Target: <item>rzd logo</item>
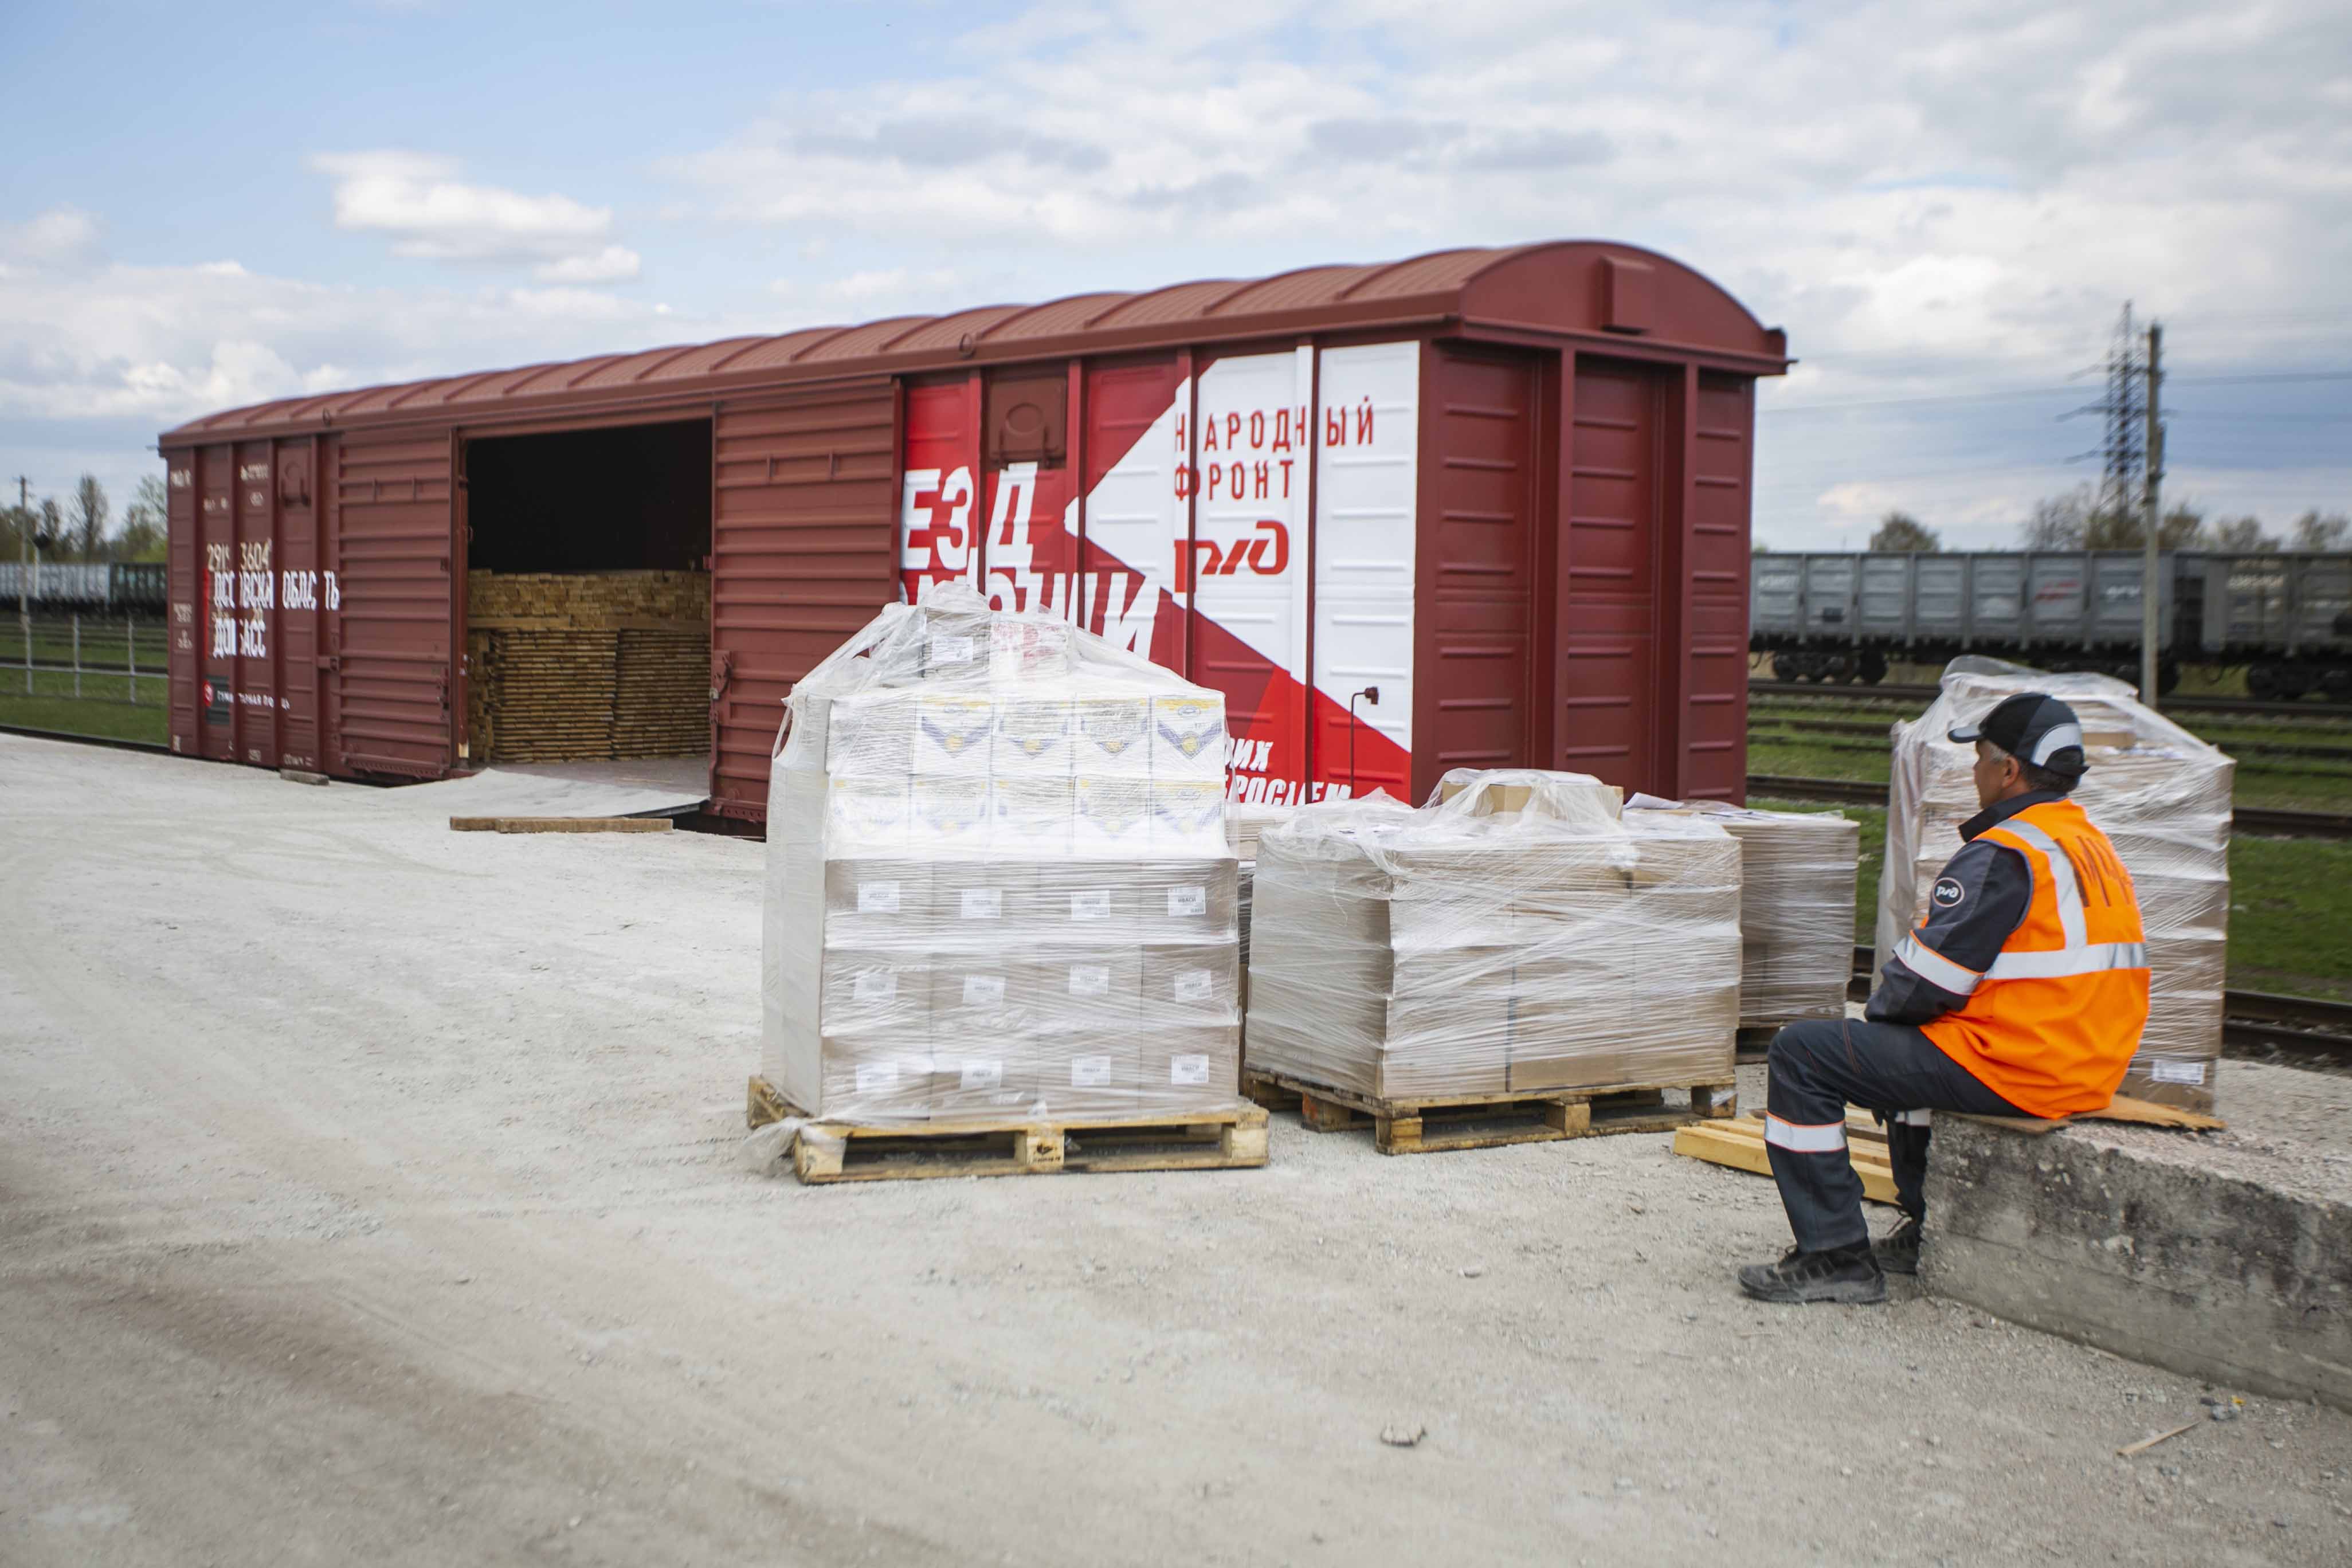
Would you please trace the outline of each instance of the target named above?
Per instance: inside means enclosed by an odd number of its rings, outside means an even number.
[[[1186,541],[1176,542],[1175,592],[1189,592],[1195,574],[1201,578],[1238,574],[1245,564],[1252,574],[1279,576],[1286,571],[1288,556],[1288,532],[1286,525],[1276,519],[1258,520],[1252,533],[1222,547],[1215,540],[1199,539],[1190,542],[1189,560]]]

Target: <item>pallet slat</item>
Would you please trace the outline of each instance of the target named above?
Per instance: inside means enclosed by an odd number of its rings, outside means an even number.
[[[1341,1131],[1370,1121],[1379,1152],[1391,1154],[1489,1148],[1621,1132],[1668,1131],[1699,1120],[1727,1118],[1736,1111],[1736,1085],[1727,1079],[1611,1086],[1587,1089],[1444,1096],[1412,1100],[1382,1100],[1244,1066],[1243,1091],[1270,1109],[1297,1109],[1309,1131]],[[1688,1091],[1688,1106],[1669,1106],[1663,1096],[1667,1089]]]
[[[1741,1118],[1686,1125],[1675,1133],[1674,1153],[1735,1169],[1770,1175],[1769,1161],[1760,1119]],[[1890,1205],[1897,1201],[1893,1175],[1886,1155],[1882,1131],[1876,1143],[1857,1134],[1854,1117],[1872,1122],[1867,1112],[1849,1112],[1849,1153],[1867,1200]]]
[[[803,1184],[883,1180],[935,1179],[1007,1175],[1256,1168],[1268,1163],[1267,1118],[1263,1108],[1243,1105],[1222,1110],[1188,1113],[1173,1119],[1146,1115],[1099,1120],[990,1121],[867,1125],[807,1118],[792,1149],[795,1173]],[[751,1079],[746,1116],[751,1129],[802,1114],[761,1077]]]

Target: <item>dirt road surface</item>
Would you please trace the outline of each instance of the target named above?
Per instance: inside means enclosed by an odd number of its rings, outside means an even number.
[[[2340,1563],[2352,1559],[2352,1417],[2259,1398],[2231,1422],[2204,1421],[2198,1383],[1993,1321],[1899,1284],[1885,1309],[1769,1309],[1737,1297],[1729,1270],[1786,1245],[1769,1183],[1672,1157],[1662,1135],[1393,1159],[1277,1116],[1265,1171],[800,1186],[738,1168],[743,1083],[756,1058],[760,846],[694,835],[503,837],[446,830],[494,790],[304,788],[260,772],[0,737],[0,1557],[7,1564],[910,1563]],[[2302,1075],[2231,1064],[2221,1093],[2246,1096]],[[2192,1419],[2191,1431],[2127,1462],[2116,1447]],[[1427,1428],[1417,1447],[1383,1445],[1389,1424]]]

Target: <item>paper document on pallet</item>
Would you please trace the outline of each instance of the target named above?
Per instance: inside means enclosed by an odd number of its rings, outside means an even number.
[[[1639,795],[1626,805],[1630,821],[1652,811],[1695,815],[1718,826],[1740,841],[1742,855],[1739,919],[1741,935],[1740,1027],[1774,1028],[1798,1020],[1843,1018],[1852,966],[1853,914],[1858,861],[1859,825],[1836,812],[1774,812],[1712,801],[1675,802]]]
[[[1419,810],[1381,796],[1307,805],[1259,840],[1248,1022],[1252,1067],[1383,1100],[1689,1083],[1730,1077],[1738,1006],[1739,844],[1719,827],[1696,816],[1621,813],[1615,792],[1585,776],[1524,770],[1453,772]]]
[[[1979,812],[1971,777],[1975,748],[1946,739],[1949,728],[1976,721],[2009,695],[2044,691],[2074,708],[2084,731],[2087,771],[2072,796],[2109,839],[2131,876],[2143,917],[2151,977],[2150,1012],[2141,1045],[2119,1092],[2147,1100],[2210,1111],[2223,1023],[2233,759],[2137,701],[2132,687],[2092,674],[2049,674],[1992,659],[1963,657],[1947,667],[1938,698],[1918,720],[1897,727],[1895,738],[1886,845],[1875,931],[1877,963],[1882,968],[1896,942],[1927,917],[1927,895],[1940,868],[1961,844],[1956,829]]]
[[[969,587],[943,585],[917,605],[893,605],[796,684],[771,779],[761,1073],[793,1106],[813,1116],[858,1123],[1167,1119],[1238,1103],[1239,1012],[1235,866],[1223,812],[1223,698],[1049,616],[992,612]]]

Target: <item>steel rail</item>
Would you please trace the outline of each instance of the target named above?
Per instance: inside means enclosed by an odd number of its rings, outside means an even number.
[[[1816,684],[1751,679],[1748,689],[1750,696],[1784,696],[1824,699],[1832,702],[1897,701],[1931,701],[1941,693],[1937,687],[1915,685]],[[2221,697],[2174,697],[2164,700],[2159,706],[2167,712],[2236,713],[2261,716],[2285,716],[2352,721],[2352,705],[2325,702],[2281,701]]]

